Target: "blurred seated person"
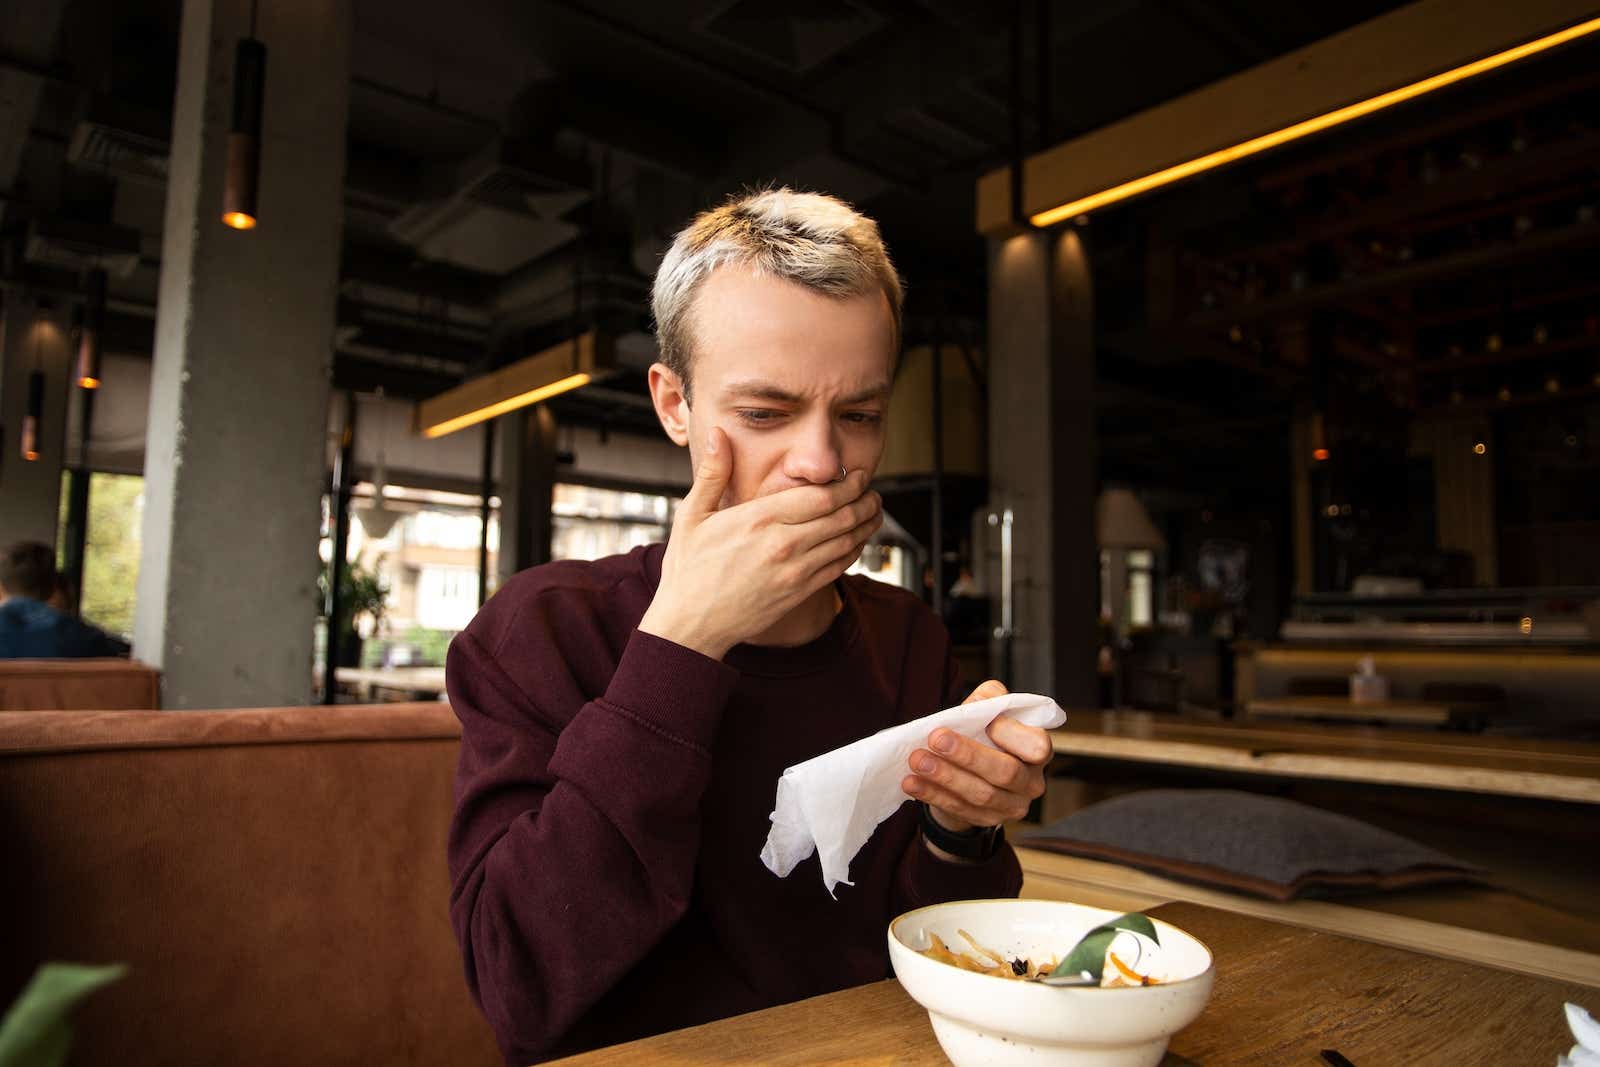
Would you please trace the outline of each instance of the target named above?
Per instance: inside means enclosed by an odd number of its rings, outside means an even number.
[[[128,644],[68,614],[63,601],[57,599],[61,586],[50,547],[39,543],[21,542],[8,547],[0,559],[0,659],[34,659],[124,657],[130,652]]]

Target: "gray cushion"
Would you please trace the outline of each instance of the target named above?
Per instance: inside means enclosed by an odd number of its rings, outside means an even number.
[[[1287,901],[1307,890],[1389,889],[1448,881],[1481,880],[1482,871],[1440,852],[1355,819],[1283,799],[1230,790],[1153,790],[1129,794],[1091,805],[1043,829],[1022,836],[1020,845],[1131,865],[1175,878]]]

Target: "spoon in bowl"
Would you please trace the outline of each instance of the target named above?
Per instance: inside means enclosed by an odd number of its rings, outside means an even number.
[[[1035,980],[1039,983],[1050,986],[1061,987],[1076,987],[1099,986],[1101,981],[1086,971],[1077,974],[1055,975],[1044,975]]]

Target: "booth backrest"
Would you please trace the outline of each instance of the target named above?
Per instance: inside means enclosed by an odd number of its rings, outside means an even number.
[[[445,848],[459,730],[447,703],[197,712],[43,712],[0,716],[0,946],[0,1004],[13,999],[37,964],[47,960],[129,964],[127,977],[93,996],[78,1013],[73,1064],[482,1064],[501,1063],[489,1031],[470,1000],[448,918]]]
[[[135,661],[112,659],[0,660],[0,711],[77,710],[151,710],[160,707],[160,675],[154,668]]]

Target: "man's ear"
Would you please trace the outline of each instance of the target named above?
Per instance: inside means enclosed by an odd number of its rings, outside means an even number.
[[[655,410],[666,434],[677,446],[684,447],[689,443],[689,430],[692,417],[684,385],[676,373],[664,364],[657,361],[648,370],[648,385]]]

